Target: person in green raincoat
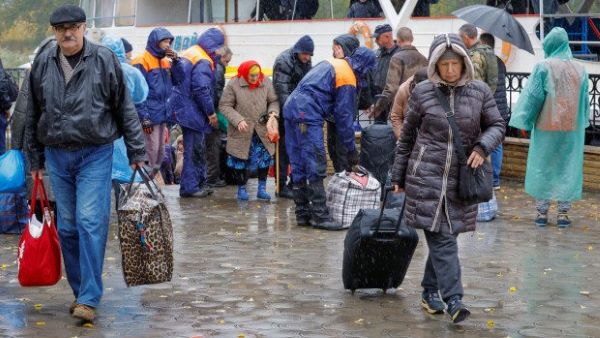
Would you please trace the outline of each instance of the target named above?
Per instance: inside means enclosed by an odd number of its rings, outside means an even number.
[[[583,165],[585,128],[589,125],[588,75],[584,68],[573,61],[573,57],[569,46],[568,35],[564,29],[557,27],[552,30],[542,42],[546,58],[535,66],[513,110],[509,125],[516,128],[531,131],[531,140],[528,157],[525,184],[525,191],[538,200],[536,204],[538,213],[535,222],[538,226],[546,226],[548,222],[548,212],[551,200],[558,200],[558,213],[557,224],[561,229],[572,225],[567,214],[573,201],[581,199],[583,180]]]

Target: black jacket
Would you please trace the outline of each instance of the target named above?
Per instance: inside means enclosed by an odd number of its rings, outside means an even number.
[[[37,56],[30,74],[30,84],[25,133],[26,151],[32,170],[44,168],[44,150],[46,146],[66,148],[108,144],[124,135],[130,163],[143,161],[145,157],[144,141],[142,135],[141,126],[133,103],[124,81],[124,76],[117,58],[110,49],[92,43],[86,40],[81,60],[70,81],[66,86],[59,58],[57,46],[49,47]]]
[[[386,84],[386,80],[391,58],[399,49],[398,45],[394,45],[394,47],[390,49],[386,49],[382,48],[378,49],[376,56],[377,64],[371,75],[372,81],[372,91],[373,95],[381,94]]]
[[[508,123],[510,118],[510,114],[507,101],[506,90],[506,67],[504,63],[500,58],[496,56],[497,60],[498,70],[498,80],[496,90],[494,94],[494,98],[498,109],[500,113],[504,120]]]
[[[218,108],[219,102],[223,93],[223,91],[225,84],[225,67],[219,62],[217,62],[217,66],[215,72],[215,99],[214,101],[215,111],[218,111]]]
[[[380,16],[380,11],[377,6],[372,1],[368,1],[364,3],[356,2],[352,4],[347,15],[348,18],[372,18]]]
[[[273,68],[273,85],[279,101],[281,109],[282,109],[288,97],[297,86],[300,81],[312,68],[311,62],[304,64],[296,57],[296,53],[293,53],[292,49],[288,49],[281,53],[276,59]]]

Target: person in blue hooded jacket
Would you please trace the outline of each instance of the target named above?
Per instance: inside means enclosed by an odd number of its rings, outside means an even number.
[[[329,229],[341,229],[340,225],[333,222],[325,203],[326,199],[323,181],[326,175],[326,161],[323,136],[323,125],[328,116],[333,115],[338,135],[348,154],[348,170],[358,163],[358,155],[355,147],[353,123],[357,100],[358,80],[370,71],[375,65],[375,53],[364,47],[358,47],[351,56],[341,59],[332,59],[319,63],[303,78],[284,104],[284,119],[286,134],[286,145],[292,168],[293,189],[297,224],[301,226],[311,225],[318,228]]]
[[[148,95],[149,89],[145,79],[140,71],[127,63],[126,52],[122,39],[109,36],[102,37],[101,43],[113,51],[117,57],[121,65],[124,75],[126,86],[132,98],[134,104],[138,105],[144,102]],[[120,187],[119,183],[128,183],[133,175],[133,171],[129,165],[126,151],[126,147],[122,137],[114,141],[112,173],[113,188],[115,193],[115,204],[118,209]]]
[[[141,71],[148,85],[149,89],[147,100],[135,106],[143,127],[148,165],[152,170],[152,175],[158,173],[164,157],[164,133],[169,114],[168,100],[172,90],[171,59],[176,63],[178,59],[177,55],[170,47],[174,37],[167,29],[160,27],[152,30],[148,38],[146,48],[143,54],[132,61],[132,65]]]
[[[211,126],[217,128],[218,122],[214,104],[215,70],[224,46],[224,35],[222,31],[216,28],[210,28],[199,37],[197,44],[184,51],[180,60],[174,69],[174,73],[176,81],[171,100],[177,123],[182,127],[184,148],[184,156],[180,187],[180,197],[205,197],[211,194],[212,190],[207,183],[205,134],[212,132]]]

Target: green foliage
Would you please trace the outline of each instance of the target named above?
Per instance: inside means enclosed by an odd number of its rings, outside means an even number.
[[[15,52],[4,48],[0,48],[0,56],[2,63],[5,68],[15,68],[19,66],[28,62],[29,60],[27,54],[19,52]]]
[[[316,15],[315,14],[315,19],[332,19],[331,10],[331,3],[333,3],[333,10],[334,18],[345,18],[347,14],[349,7],[350,0],[319,0],[319,9]]]
[[[13,50],[30,52],[37,44],[51,33],[48,22],[50,13],[57,7],[66,3],[79,4],[78,0],[0,0],[0,40],[0,44]]]

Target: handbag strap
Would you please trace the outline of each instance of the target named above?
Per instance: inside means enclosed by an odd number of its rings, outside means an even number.
[[[37,196],[39,183],[40,179],[38,175],[36,174],[34,178],[34,183],[31,195],[31,205],[28,218],[31,219],[31,218],[35,212],[35,208],[37,203]]]
[[[463,146],[461,134],[454,117],[455,113],[450,106],[448,98],[441,90],[439,87],[435,87],[435,91],[442,106],[446,113],[446,117],[452,130],[453,138],[453,142],[460,165],[466,165],[467,159],[465,150]]]
[[[149,175],[147,171],[144,169],[137,166],[133,171],[133,173],[129,182],[129,186],[127,190],[127,196],[130,196],[132,187],[136,183],[135,180],[136,173],[138,173],[142,179],[142,183],[145,184],[151,194],[153,198],[157,199],[158,197],[156,193],[149,183],[151,180]],[[155,186],[158,190],[158,188],[155,183]]]

